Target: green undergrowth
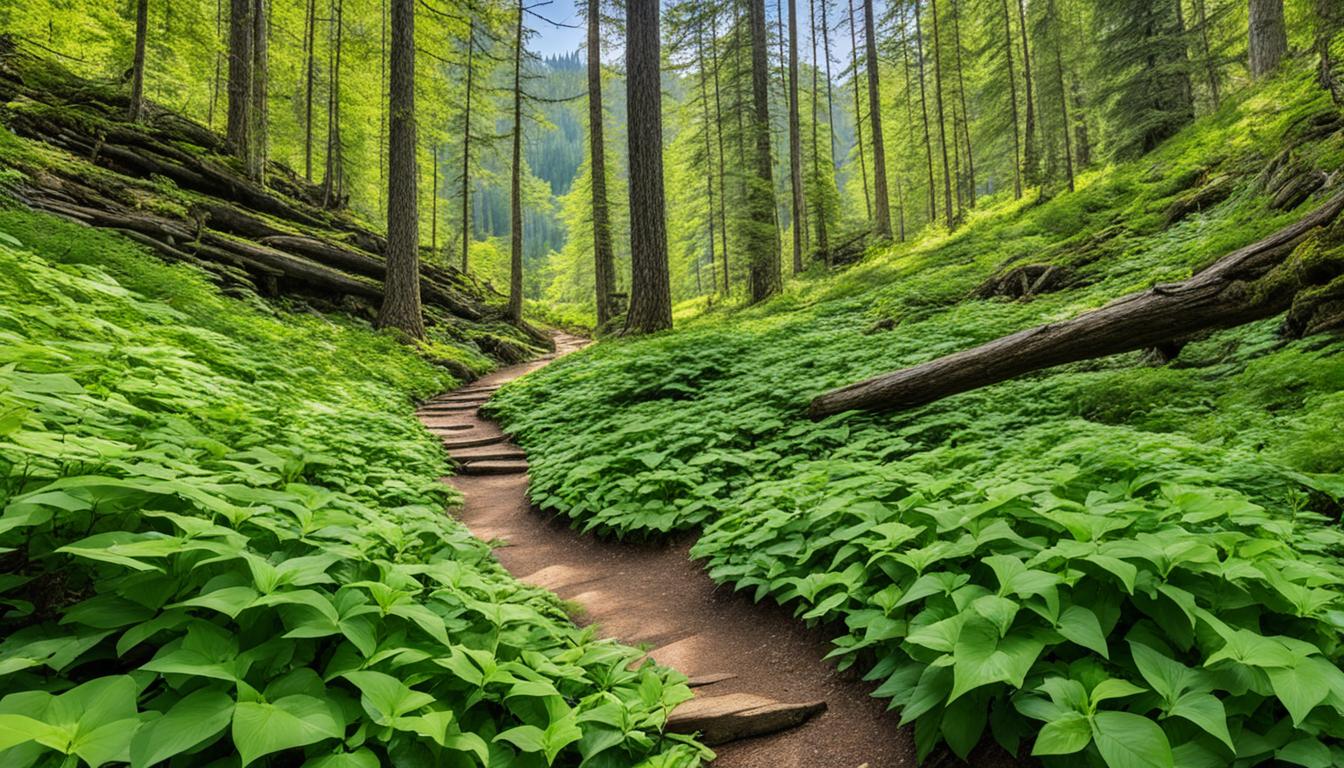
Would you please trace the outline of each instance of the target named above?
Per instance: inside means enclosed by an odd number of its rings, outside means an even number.
[[[1076,192],[1045,201],[993,198],[957,232],[931,231],[834,276],[811,276],[762,307],[705,315],[649,339],[600,343],[504,388],[490,406],[530,453],[533,501],[586,529],[629,537],[700,527],[694,549],[716,580],[793,607],[801,618],[836,628],[835,663],[858,667],[914,730],[921,757],[943,742],[963,757],[984,737],[1057,766],[1247,766],[1274,762],[1316,767],[1344,764],[1344,672],[1340,505],[1344,490],[1344,346],[1336,335],[1284,342],[1273,319],[1196,339],[1168,367],[1146,367],[1138,352],[1046,371],[893,415],[847,413],[813,423],[805,416],[809,399],[829,388],[946,354],[1031,325],[1069,317],[1156,282],[1171,281],[1304,215],[1320,198],[1287,211],[1271,210],[1258,175],[1284,149],[1303,166],[1332,172],[1344,165],[1344,137],[1310,135],[1312,120],[1335,107],[1296,71],[1224,108],[1141,160],[1085,173]],[[1065,289],[1023,301],[970,299],[971,291],[995,271],[1033,262],[1068,266],[1074,277]],[[1217,205],[1170,220],[1173,204],[1223,174],[1235,178],[1234,192]]]
[[[412,402],[452,385],[450,377],[392,339],[346,317],[290,313],[252,298],[225,298],[190,268],[166,266],[117,237],[34,214],[7,211],[0,218],[0,527],[0,763],[8,768],[89,765],[366,767],[371,766],[695,766],[707,754],[690,740],[660,734],[670,708],[691,696],[683,677],[572,624],[553,595],[515,582],[444,508],[460,500],[439,478],[447,472],[440,446],[414,419]]]

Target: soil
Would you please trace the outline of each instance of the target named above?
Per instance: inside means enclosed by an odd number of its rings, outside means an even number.
[[[546,588],[573,605],[579,624],[597,624],[600,634],[647,649],[654,660],[677,669],[693,679],[726,674],[732,677],[696,688],[697,697],[743,692],[787,703],[825,701],[827,710],[800,726],[783,732],[736,741],[715,747],[717,768],[891,768],[915,765],[912,732],[898,727],[898,718],[870,694],[873,685],[839,671],[822,657],[832,648],[823,628],[809,628],[775,604],[757,604],[726,586],[715,585],[688,553],[694,534],[643,544],[602,539],[572,530],[565,521],[535,510],[528,501],[526,472],[501,475],[459,475],[448,479],[466,498],[460,517],[476,537],[501,545],[495,552],[501,563],[522,581]],[[426,424],[445,438],[445,444],[504,436],[498,427],[473,409],[425,416]],[[498,371],[466,388],[478,392],[526,374],[555,358],[551,356]],[[579,348],[585,341],[562,334],[557,336],[557,356]],[[518,450],[507,440],[489,444],[490,452]],[[481,448],[450,449],[450,453],[468,454]],[[442,396],[461,400],[461,391]]]

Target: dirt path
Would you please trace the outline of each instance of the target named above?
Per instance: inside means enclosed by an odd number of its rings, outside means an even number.
[[[461,390],[437,398],[419,411],[423,422],[442,437],[451,454],[465,460],[460,474],[449,480],[466,496],[461,518],[477,537],[507,544],[496,551],[500,562],[523,581],[541,586],[582,607],[581,623],[596,623],[604,635],[649,648],[653,658],[694,678],[732,677],[696,688],[697,698],[745,693],[786,703],[825,702],[826,710],[796,728],[716,746],[718,768],[886,768],[915,765],[909,730],[897,729],[897,717],[885,711],[885,702],[869,697],[870,685],[840,674],[822,657],[831,649],[823,632],[808,629],[777,606],[754,603],[726,587],[717,587],[687,554],[693,536],[647,546],[604,540],[574,532],[565,523],[533,510],[526,498],[527,478],[522,452],[491,422],[478,416],[476,409],[497,386],[544,365],[555,356],[498,371]],[[560,334],[557,338],[557,355],[578,349],[584,340]]]

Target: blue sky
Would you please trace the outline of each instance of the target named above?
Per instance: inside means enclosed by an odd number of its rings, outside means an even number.
[[[584,16],[576,6],[575,0],[552,0],[551,4],[535,8],[536,13],[554,21],[567,24],[578,24],[579,28],[554,27],[530,15],[527,25],[537,33],[530,41],[531,49],[543,57],[572,52],[581,49],[585,37]]]

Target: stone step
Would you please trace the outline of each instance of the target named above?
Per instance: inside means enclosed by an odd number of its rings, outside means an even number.
[[[490,399],[488,394],[472,394],[434,398],[426,402],[425,406],[430,406],[444,404],[454,404],[469,403],[482,404],[486,402]]]
[[[786,703],[751,694],[735,693],[716,696],[699,696],[678,706],[668,717],[667,731],[686,734],[699,732],[702,743],[711,746],[728,742],[777,732],[798,726],[827,709],[824,701],[801,703]]]
[[[469,448],[481,446],[491,445],[504,442],[509,438],[505,435],[495,435],[457,438],[456,439],[446,438],[443,441],[444,447],[451,452],[456,449]]]
[[[710,673],[689,678],[687,685],[692,688],[697,688],[736,678],[738,675],[731,673]]]
[[[528,464],[524,461],[480,461],[462,464],[460,468],[461,474],[470,475],[498,475],[521,474],[527,472]]]

